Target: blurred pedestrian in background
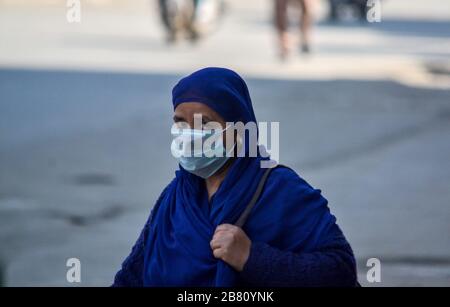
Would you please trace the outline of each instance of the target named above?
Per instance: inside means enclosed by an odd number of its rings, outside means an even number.
[[[196,32],[193,26],[193,23],[195,8],[198,2],[199,1],[193,0],[185,0],[181,1],[171,0],[159,0],[159,6],[161,19],[163,23],[167,32],[167,41],[171,43],[175,42],[182,32],[185,32],[182,34],[187,34],[190,39],[195,40],[197,36]]]
[[[278,35],[280,56],[283,60],[287,57],[291,49],[291,41],[288,30],[289,24],[288,11],[290,3],[291,4],[299,5],[301,10],[299,17],[300,17],[300,31],[301,35],[300,44],[300,49],[302,53],[310,53],[310,35],[312,24],[312,8],[314,0],[275,0],[275,23]]]
[[[330,6],[329,15],[329,20],[335,22],[344,19],[348,18],[348,14],[352,16],[360,21],[366,21],[367,7],[368,0],[329,0],[329,8]]]
[[[161,18],[164,26],[167,32],[167,41],[172,44],[181,38],[186,38],[194,42],[198,40],[202,36],[211,31],[216,27],[220,18],[223,14],[224,8],[224,2],[221,0],[159,0],[159,6]]]

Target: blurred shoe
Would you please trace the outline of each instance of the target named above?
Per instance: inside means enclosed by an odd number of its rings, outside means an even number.
[[[301,45],[301,53],[306,54],[310,54],[311,52],[311,50],[309,44],[308,44],[305,43]]]

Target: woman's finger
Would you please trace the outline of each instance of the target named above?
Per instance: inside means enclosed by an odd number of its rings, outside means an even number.
[[[216,233],[215,233],[212,239],[213,240],[219,240],[225,243],[226,242],[232,242],[234,237],[233,232],[232,232],[229,230],[222,230]]]
[[[218,229],[220,230],[216,230],[213,235],[213,238],[218,237],[219,237],[230,231],[229,229]]]
[[[210,241],[210,246],[212,250],[219,248],[222,246],[222,242],[220,240],[214,239]]]
[[[225,253],[225,249],[221,248],[217,248],[213,250],[213,254],[215,258],[222,259],[224,257]]]
[[[234,228],[235,226],[236,228],[236,226],[229,224],[222,224],[216,227],[218,228],[215,229],[215,233],[216,232],[223,230],[230,230]]]
[[[216,235],[213,238],[210,242],[210,245],[212,249],[219,247],[225,247],[231,244],[233,240],[233,237],[231,233],[229,232],[221,232]]]

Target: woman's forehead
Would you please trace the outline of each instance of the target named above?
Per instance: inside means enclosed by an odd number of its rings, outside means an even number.
[[[222,121],[223,120],[221,116],[214,110],[205,104],[198,102],[186,102],[178,105],[175,109],[175,115],[177,115],[183,117],[191,117],[195,115],[193,114],[200,114],[203,116],[207,117],[212,120]]]

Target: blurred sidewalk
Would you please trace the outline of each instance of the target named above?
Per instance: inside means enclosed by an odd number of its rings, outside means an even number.
[[[327,8],[326,1],[317,1],[316,18],[317,24],[314,37],[313,54],[306,58],[297,57],[281,66],[276,57],[275,37],[271,22],[272,0],[228,0],[228,14],[218,31],[196,46],[186,43],[170,48],[165,44],[155,1],[142,0],[134,1],[82,1],[82,22],[71,24],[66,21],[65,1],[23,1],[0,2],[0,35],[1,41],[0,66],[117,70],[185,73],[204,66],[223,66],[233,68],[247,75],[272,77],[325,79],[336,78],[395,79],[408,84],[427,86],[450,86],[449,74],[437,76],[429,73],[428,65],[448,65],[450,54],[450,5],[449,1],[389,0],[383,2],[382,23],[363,24],[355,23],[336,25],[327,24],[324,20]]]

